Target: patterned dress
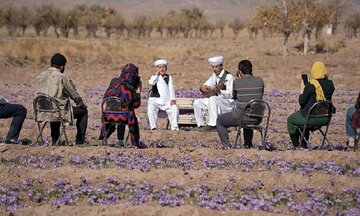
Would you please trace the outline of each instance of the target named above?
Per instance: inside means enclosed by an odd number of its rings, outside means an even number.
[[[101,114],[108,120],[121,123],[129,126],[129,132],[132,145],[139,146],[140,140],[140,134],[138,121],[134,110],[140,106],[141,100],[140,102],[141,97],[139,93],[136,93],[137,84],[138,76],[138,68],[133,64],[126,64],[122,70],[120,77],[113,78],[109,86],[104,95],[104,99],[106,98],[115,96],[121,98],[128,106],[128,111],[120,114],[108,114],[105,112]],[[110,124],[105,124],[103,121],[102,123],[100,139],[106,136],[106,132],[110,128]],[[114,132],[115,128],[111,127],[108,136],[110,136]],[[118,125],[118,130],[124,130],[124,127],[119,127]],[[120,111],[125,111],[124,109]]]

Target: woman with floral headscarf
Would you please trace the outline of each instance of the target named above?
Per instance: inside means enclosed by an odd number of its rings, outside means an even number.
[[[320,61],[317,61],[312,64],[310,81],[304,85],[303,82],[301,88],[301,93],[299,97],[300,110],[290,115],[287,120],[287,126],[290,137],[293,144],[297,148],[300,144],[299,142],[300,134],[298,131],[298,127],[304,125],[308,111],[317,101],[327,100],[331,101],[333,93],[335,89],[333,81],[328,79],[328,73],[324,63]],[[311,126],[323,125],[328,122],[328,117],[322,118],[316,118],[310,119],[308,124]],[[305,131],[305,137],[308,141],[309,137],[309,131]],[[303,142],[300,147],[307,148],[306,144],[307,143]]]
[[[112,79],[110,84],[104,95],[104,99],[110,97],[118,97],[122,99],[124,103],[128,104],[128,112],[126,115],[122,114],[112,115],[106,116],[106,113],[103,113],[104,117],[112,120],[118,122],[122,122],[124,125],[118,125],[117,130],[118,140],[122,139],[124,133],[125,127],[123,126],[128,124],[130,137],[132,145],[138,148],[145,148],[146,146],[140,142],[140,135],[139,126],[137,118],[135,114],[135,109],[140,106],[140,102],[141,96],[140,97],[141,82],[138,75],[138,67],[131,63],[124,66],[121,72],[120,76]],[[109,129],[110,125],[102,122],[101,133],[99,139],[103,139],[106,135],[106,131]],[[108,135],[109,136],[114,132],[115,128],[114,126],[110,128]]]

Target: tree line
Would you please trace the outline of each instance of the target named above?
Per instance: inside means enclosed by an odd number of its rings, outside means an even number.
[[[344,1],[338,0],[323,1],[315,0],[274,0],[272,4],[268,6],[258,7],[256,15],[249,25],[248,29],[250,33],[250,37],[256,36],[260,29],[263,33],[263,37],[276,32],[280,33],[283,37],[283,47],[284,55],[288,55],[288,42],[289,38],[292,33],[303,33],[303,53],[306,55],[309,49],[309,43],[310,37],[313,33],[317,39],[321,32],[326,25],[331,26],[333,34],[337,31],[340,19],[344,12]],[[360,27],[360,13],[358,12],[350,15],[344,22],[345,32],[351,37],[356,37]]]
[[[224,37],[224,30],[227,25],[232,29],[236,36],[243,27],[243,23],[238,18],[228,23],[223,20],[212,22],[208,21],[201,9],[197,7],[185,8],[178,12],[173,10],[168,12],[166,16],[155,19],[152,19],[144,15],[140,15],[132,20],[128,20],[124,19],[120,12],[112,8],[107,8],[100,5],[77,5],[70,9],[66,10],[56,7],[52,4],[44,4],[32,10],[24,6],[17,7],[11,4],[0,7],[0,27],[6,27],[9,36],[24,35],[27,29],[34,28],[37,36],[47,36],[49,30],[51,26],[57,37],[63,37],[68,38],[71,34],[75,37],[79,36],[79,31],[80,27],[85,28],[87,36],[92,37],[97,37],[101,28],[109,39],[114,34],[121,36],[134,37],[149,37],[153,31],[160,33],[161,37],[166,36],[171,37],[182,36],[186,38],[190,36],[197,38],[211,36],[217,28],[221,33],[221,37]]]
[[[85,29],[87,37],[98,37],[99,31],[103,30],[108,38],[115,34],[121,37],[150,37],[152,32],[157,32],[163,37],[193,37],[198,38],[211,37],[217,29],[223,39],[225,27],[229,27],[236,37],[243,28],[247,28],[250,38],[256,38],[260,30],[263,34],[263,39],[275,33],[280,33],[283,37],[284,56],[288,54],[288,40],[292,33],[303,33],[303,53],[308,54],[310,37],[313,33],[317,39],[325,25],[331,25],[333,33],[337,31],[340,19],[344,12],[343,1],[337,0],[322,1],[318,0],[274,0],[267,6],[256,7],[256,15],[250,20],[246,22],[236,18],[229,22],[222,20],[210,22],[199,7],[185,8],[179,11],[171,10],[165,16],[153,19],[141,14],[132,20],[125,19],[119,11],[99,5],[77,5],[67,10],[56,7],[52,4],[44,4],[32,10],[24,6],[17,7],[10,4],[0,7],[0,27],[6,27],[9,36],[24,35],[27,29],[32,27],[35,31],[37,36],[47,36],[49,29],[52,29],[57,37],[78,37],[80,33],[80,28]],[[347,17],[343,23],[346,33],[351,37],[356,37],[360,29],[360,13],[358,12]]]

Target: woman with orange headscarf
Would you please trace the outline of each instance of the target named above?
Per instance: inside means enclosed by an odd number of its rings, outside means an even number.
[[[298,131],[298,127],[304,125],[306,118],[308,112],[312,105],[319,101],[326,100],[331,101],[333,93],[335,89],[333,81],[328,79],[328,73],[326,67],[324,63],[320,61],[317,61],[312,64],[310,81],[304,85],[302,85],[302,92],[299,96],[299,103],[301,107],[299,111],[292,114],[288,117],[287,122],[288,131],[292,142],[295,147],[299,147],[300,145],[299,141],[300,135]],[[308,124],[311,126],[323,125],[328,122],[328,117],[320,118],[310,119]],[[309,131],[306,131],[305,136],[308,141],[309,138]],[[300,146],[304,148],[307,148],[305,141]]]

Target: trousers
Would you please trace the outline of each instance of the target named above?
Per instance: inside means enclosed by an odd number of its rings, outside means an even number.
[[[19,137],[22,126],[27,114],[27,110],[24,106],[17,104],[5,103],[7,104],[1,104],[0,107],[0,119],[11,118],[13,118],[11,122],[9,130],[5,139],[5,142],[10,141],[17,141]]]

